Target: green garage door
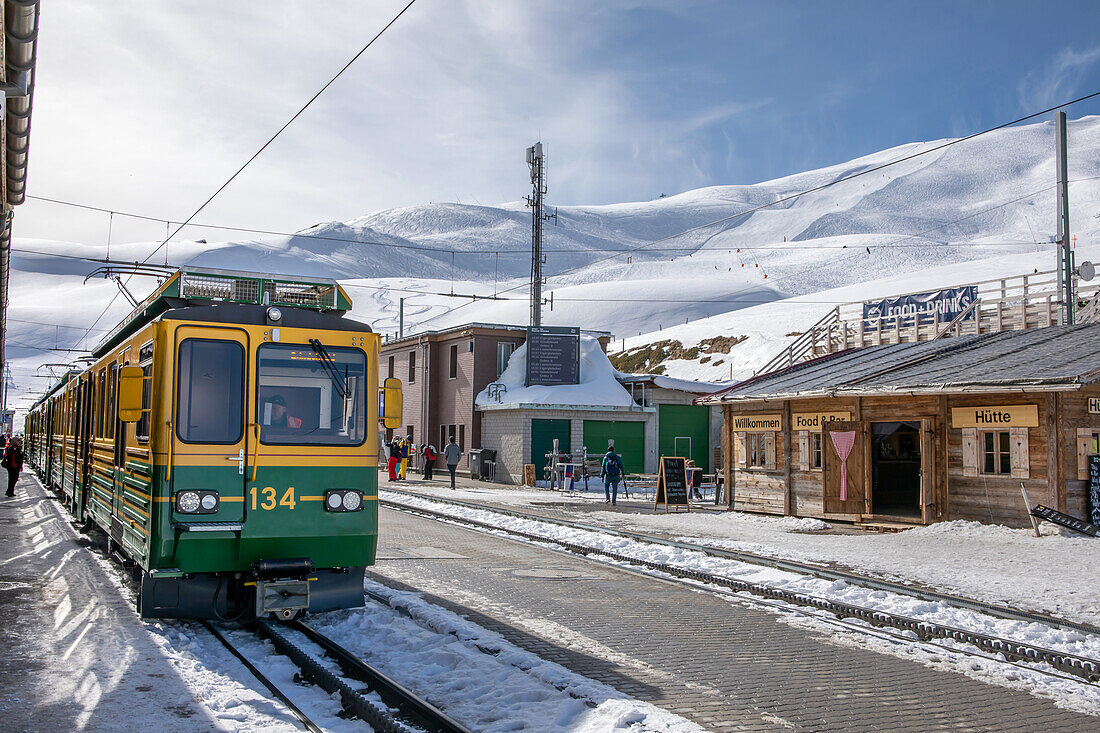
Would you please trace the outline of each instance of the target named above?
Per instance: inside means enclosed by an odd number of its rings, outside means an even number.
[[[531,423],[532,443],[531,462],[536,466],[538,478],[542,480],[542,470],[547,464],[546,454],[550,453],[553,449],[553,439],[559,439],[559,451],[563,453],[570,453],[570,421],[566,419],[532,419]]]
[[[629,473],[644,473],[645,443],[645,423],[641,421],[609,421],[585,420],[583,427],[583,436],[584,444],[590,456],[597,456],[606,453],[609,441],[613,439],[616,452],[622,457],[625,469]]]
[[[702,468],[705,473],[710,473],[709,415],[709,408],[703,406],[660,404],[658,408],[658,453],[663,456],[680,456],[694,460],[696,466]]]

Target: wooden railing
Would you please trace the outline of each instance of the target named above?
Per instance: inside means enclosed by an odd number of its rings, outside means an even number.
[[[847,303],[835,307],[757,372],[761,374],[785,368],[805,360],[853,348],[875,345],[920,342],[946,337],[1046,327],[1058,323],[1062,305],[1055,271],[1048,271],[1008,278],[994,279],[967,284],[977,286],[978,298],[950,321],[944,321],[939,313],[863,317],[863,301]],[[1100,284],[1082,284],[1078,289],[1078,301],[1088,301],[1075,312],[1075,323],[1100,322]]]

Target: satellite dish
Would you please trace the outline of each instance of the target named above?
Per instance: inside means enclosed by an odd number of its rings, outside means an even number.
[[[1090,281],[1096,276],[1096,270],[1094,264],[1089,261],[1084,261],[1076,270],[1077,275],[1084,281]]]

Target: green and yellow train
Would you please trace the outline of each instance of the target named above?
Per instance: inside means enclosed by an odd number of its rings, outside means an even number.
[[[364,568],[374,563],[377,537],[378,423],[400,426],[400,384],[392,379],[379,391],[379,337],[365,325],[343,317],[352,303],[336,281],[184,267],[174,274],[101,341],[87,370],[70,372],[29,410],[25,428],[28,459],[78,521],[94,523],[106,533],[110,547],[132,561],[141,576],[140,611],[143,617],[227,619],[267,615],[289,618],[299,613],[362,606]]]

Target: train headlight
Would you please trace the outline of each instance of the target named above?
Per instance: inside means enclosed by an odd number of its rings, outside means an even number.
[[[361,510],[362,506],[362,496],[359,490],[355,489],[331,489],[326,491],[324,501],[326,510],[332,512],[355,512]]]
[[[347,511],[356,511],[360,509],[362,503],[361,494],[357,491],[348,491],[343,496],[342,502],[343,508]]]
[[[177,510],[182,513],[196,513],[200,507],[200,498],[198,493],[194,491],[184,491],[177,494]]]
[[[210,490],[184,490],[176,494],[176,511],[185,514],[214,514],[219,510],[220,498],[218,492]]]
[[[281,320],[282,314],[280,309],[275,307],[270,307],[267,311],[267,318],[274,322],[277,322]]]

